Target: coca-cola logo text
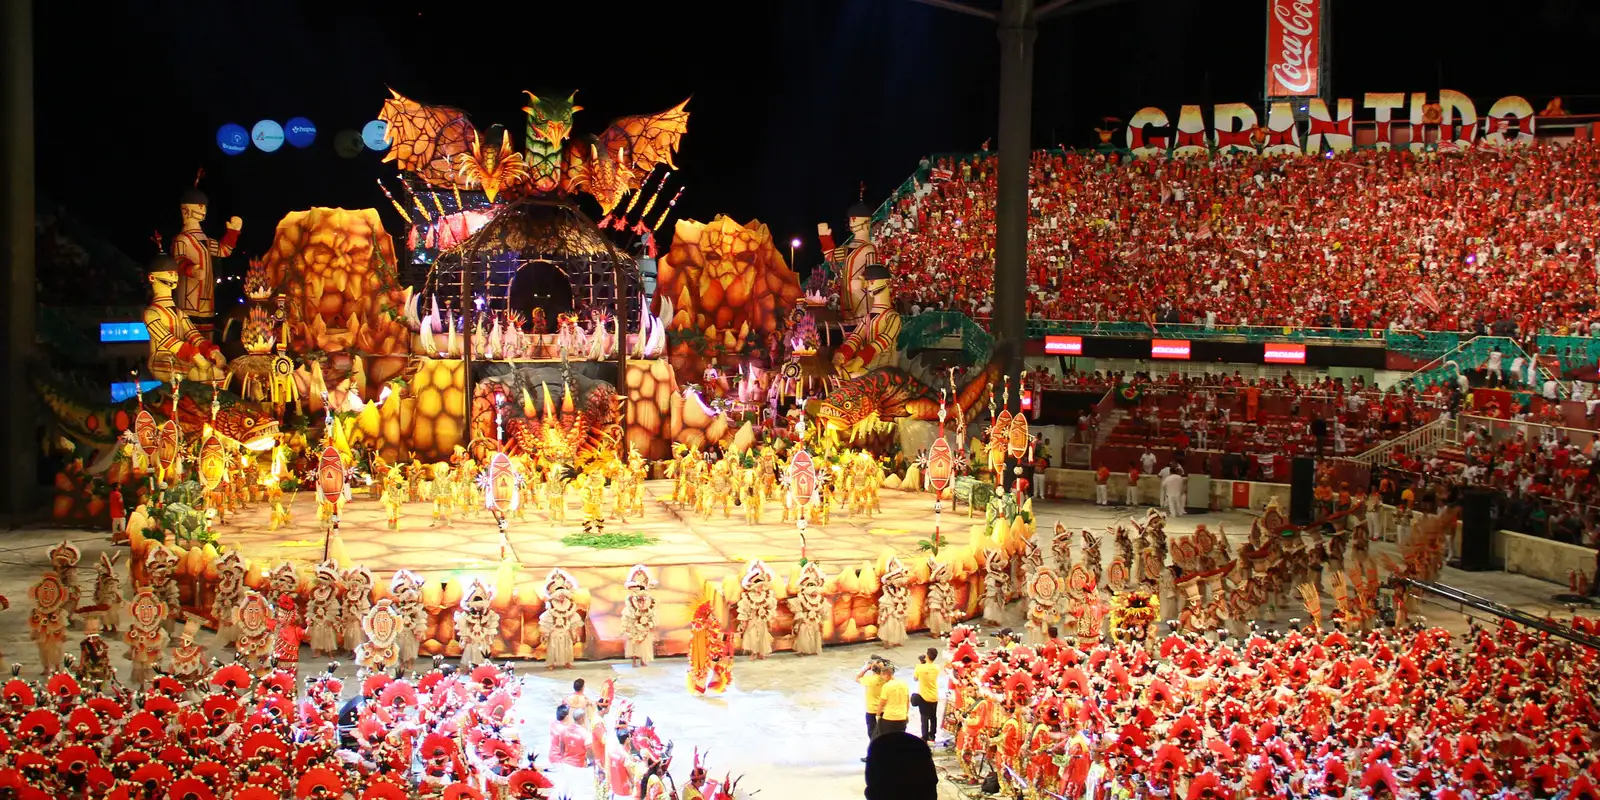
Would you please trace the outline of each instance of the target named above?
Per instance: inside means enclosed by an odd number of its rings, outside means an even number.
[[[1275,46],[1278,51],[1277,58],[1272,59],[1271,73],[1277,89],[1272,94],[1314,94],[1315,67],[1313,63],[1316,29],[1317,0],[1308,3],[1291,0],[1273,0],[1273,20],[1280,37]]]

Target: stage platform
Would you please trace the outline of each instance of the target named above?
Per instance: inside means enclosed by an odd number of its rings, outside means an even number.
[[[449,526],[432,526],[431,503],[415,502],[405,505],[399,530],[389,530],[383,505],[362,490],[347,504],[340,520],[340,543],[347,562],[367,566],[385,587],[395,570],[407,569],[422,575],[435,616],[443,619],[464,585],[476,577],[496,586],[502,613],[522,615],[524,627],[536,628],[546,575],[557,566],[573,574],[581,588],[580,604],[587,604],[592,635],[583,657],[613,657],[621,653],[619,612],[627,573],[635,563],[647,565],[660,585],[655,589],[663,655],[685,650],[693,608],[711,584],[730,590],[750,559],[761,558],[785,584],[804,556],[821,564],[831,579],[895,553],[910,563],[925,557],[920,543],[935,531],[931,494],[882,491],[882,514],[832,517],[827,525],[807,527],[804,546],[796,524],[782,522],[781,504],[768,502],[761,524],[749,524],[737,505],[725,519],[719,510],[709,519],[669,503],[672,481],[647,481],[644,517],[625,521],[609,515],[604,532],[649,537],[652,543],[610,550],[563,544],[563,537],[583,532],[583,517],[576,491],[569,492],[566,523],[555,524],[548,509],[527,509],[523,519],[511,519],[507,528],[512,553],[503,563],[497,526],[487,511],[458,515]],[[221,542],[267,570],[283,561],[296,562],[305,581],[325,551],[314,499],[303,491],[293,500],[290,526],[268,531],[270,514],[263,503],[229,517],[215,528]],[[842,590],[836,600],[837,630],[829,632],[831,641],[870,639],[875,629],[875,598]],[[941,531],[953,542],[970,542],[969,526],[982,518],[968,519],[964,505],[959,513],[944,512]],[[507,640],[525,658],[534,654],[531,637],[521,632]],[[447,638],[423,649],[454,653]],[[788,620],[788,609],[780,602],[779,619]],[[788,647],[787,637],[779,637],[779,648]]]

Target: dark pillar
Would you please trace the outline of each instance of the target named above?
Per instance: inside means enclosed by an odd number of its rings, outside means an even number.
[[[4,388],[0,390],[0,455],[6,462],[5,480],[0,483],[0,517],[12,525],[27,519],[37,509],[37,449],[35,426],[37,419],[27,365],[34,354],[36,293],[33,74],[31,0],[8,0],[0,17],[0,91],[3,95],[3,116],[0,120],[0,173],[3,177],[3,252],[6,263],[5,320],[6,341],[2,347]]]
[[[1026,286],[1029,165],[1031,156],[1030,130],[1034,47],[1037,31],[1033,15],[1033,0],[1003,0],[999,26],[1001,74],[998,149],[995,262],[995,293],[993,330],[1000,345],[1007,348],[1010,357],[1005,369],[1015,389],[1011,402],[1012,411],[1020,410],[1020,379],[1023,346],[1026,339]]]

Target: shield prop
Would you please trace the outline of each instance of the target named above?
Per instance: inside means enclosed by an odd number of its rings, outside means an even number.
[[[156,437],[155,458],[158,466],[163,470],[171,470],[177,464],[179,455],[179,431],[176,423],[170,419],[160,425]]]
[[[789,469],[789,476],[790,484],[794,492],[797,505],[803,510],[809,506],[817,488],[817,477],[814,462],[809,453],[803,449],[799,449],[791,461]]]
[[[339,453],[335,447],[330,444],[323,449],[319,462],[316,484],[319,501],[327,503],[336,503],[343,499],[346,481],[345,469]]]
[[[1011,429],[1012,417],[1009,410],[1002,409],[993,422],[990,431],[990,446],[1001,445],[1006,442]]]
[[[1021,459],[1026,453],[1030,438],[1028,422],[1025,416],[1019,413],[1010,419],[1010,428],[1007,434],[1007,450],[1010,457],[1014,459]]]
[[[503,452],[495,452],[488,462],[486,474],[487,480],[484,494],[485,506],[488,510],[509,513],[516,511],[519,505],[520,495],[515,467],[510,458]]]
[[[148,410],[141,409],[135,417],[134,426],[134,432],[137,443],[147,454],[152,454],[156,451],[158,435],[157,425],[153,416]]]
[[[928,454],[928,465],[927,480],[930,487],[936,492],[943,492],[950,484],[954,468],[954,461],[951,447],[945,437],[941,436],[934,440]]]
[[[200,477],[205,488],[209,491],[214,490],[226,479],[227,469],[227,454],[221,442],[214,434],[207,438],[202,446],[199,467]]]

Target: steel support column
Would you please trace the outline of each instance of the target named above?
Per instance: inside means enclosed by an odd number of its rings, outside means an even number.
[[[32,23],[31,0],[7,0],[0,24],[0,91],[3,95],[3,117],[0,121],[0,172],[3,176],[4,256],[6,261],[5,332],[3,378],[5,385],[0,391],[0,456],[6,461],[5,480],[0,483],[0,517],[13,525],[26,520],[38,507],[36,413],[28,371],[35,347],[36,266],[35,261],[35,179]]]
[[[1004,0],[999,22],[1001,54],[997,183],[994,300],[992,329],[1009,359],[1004,369],[1016,389],[1011,400],[1011,410],[1020,410],[1020,378],[1026,334],[1027,234],[1029,211],[1029,187],[1031,107],[1035,41],[1037,36],[1033,0]]]

